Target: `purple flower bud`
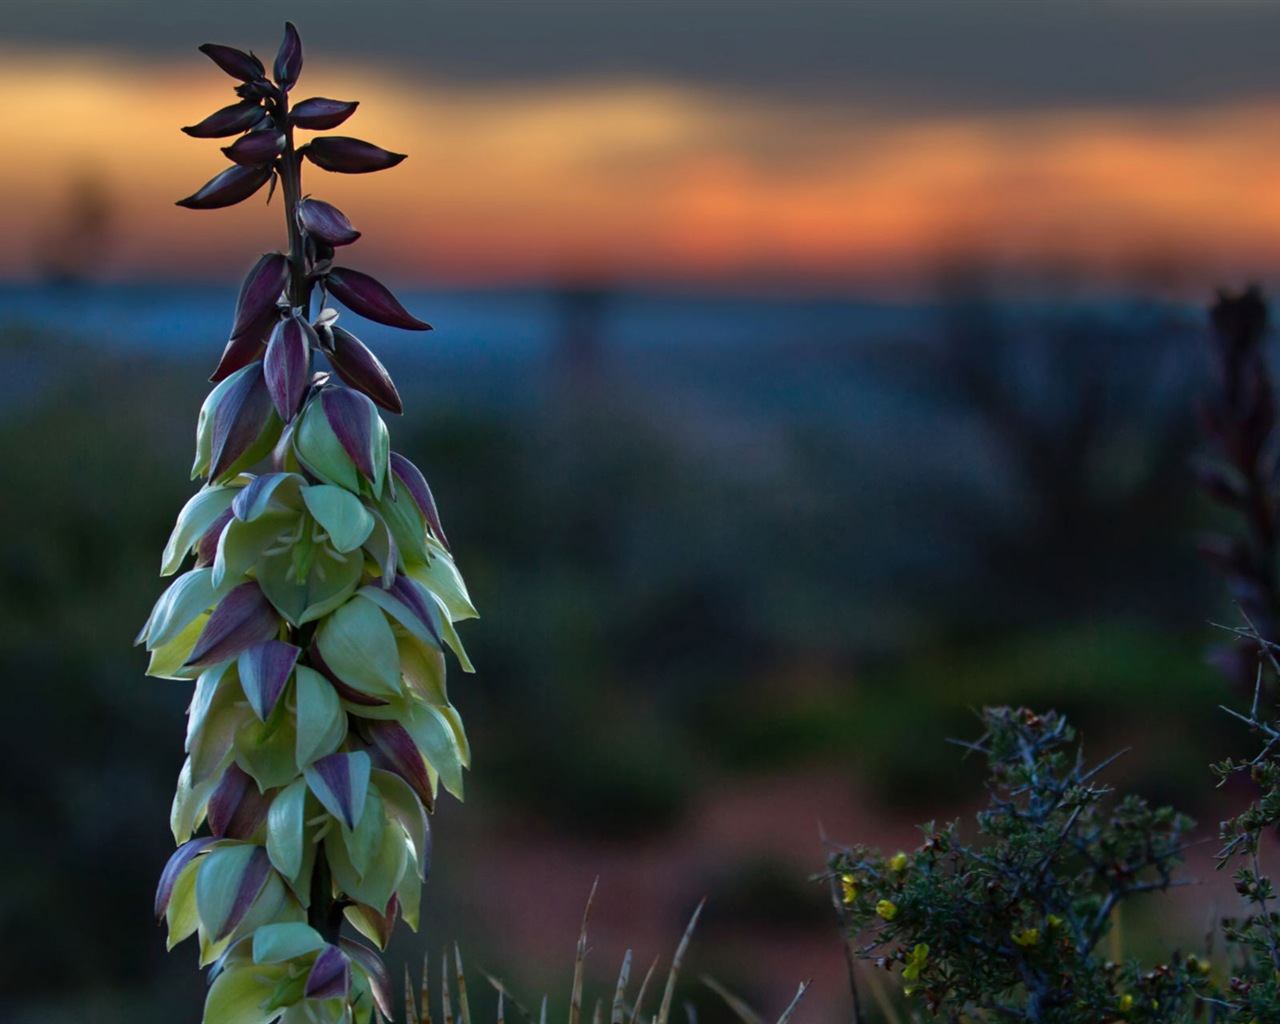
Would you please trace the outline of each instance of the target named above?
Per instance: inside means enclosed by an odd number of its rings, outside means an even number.
[[[246,334],[238,338],[232,338],[226,345],[215,371],[210,375],[209,380],[214,383],[219,382],[245,366],[262,358],[265,352],[265,345],[261,336],[254,334]]]
[[[396,166],[406,158],[406,154],[397,154],[358,139],[339,136],[328,136],[314,139],[300,150],[308,159],[321,168],[332,172],[352,174],[368,173]]]
[[[390,589],[390,593],[422,624],[435,640],[436,646],[442,649],[444,645],[439,619],[434,600],[420,583],[404,575],[397,575]]]
[[[441,524],[436,503],[425,477],[415,465],[402,455],[392,452],[389,457],[390,467],[395,478],[402,482],[438,540],[449,550],[449,545]]]
[[[222,148],[222,152],[232,161],[245,167],[259,167],[270,163],[285,149],[285,135],[272,127],[248,132],[230,146]]]
[[[430,330],[432,326],[410,315],[389,290],[374,278],[361,272],[341,267],[332,267],[326,279],[328,290],[354,312],[376,322],[406,330]]]
[[[292,420],[302,402],[308,383],[308,369],[312,347],[317,344],[315,333],[307,322],[296,314],[278,323],[269,340],[264,365],[265,381],[275,408],[286,423]]]
[[[426,809],[431,810],[435,804],[430,780],[422,754],[410,735],[401,724],[393,720],[370,720],[366,723],[371,746],[369,752],[375,767],[391,772],[405,781],[417,795]]]
[[[261,436],[271,414],[271,396],[260,364],[250,364],[244,371],[243,377],[228,385],[228,390],[214,412],[211,437],[209,480],[218,480]]]
[[[379,416],[370,401],[360,393],[344,387],[327,387],[319,396],[327,422],[345,452],[360,473],[372,483],[379,480],[378,453],[373,425]]]
[[[329,945],[320,953],[313,966],[305,984],[304,997],[314,999],[346,998],[350,992],[351,982],[351,963],[349,957],[337,946]]]
[[[232,589],[212,612],[185,665],[189,667],[201,667],[230,660],[254,645],[275,638],[280,628],[280,618],[255,581],[249,581]]]
[[[245,278],[239,294],[231,337],[235,339],[247,333],[256,333],[253,329],[259,326],[264,319],[275,317],[277,303],[288,280],[289,272],[288,258],[282,253],[274,252],[263,255]]]
[[[319,759],[304,770],[307,785],[328,812],[343,822],[348,829],[354,829],[362,816],[365,805],[371,767],[370,759],[367,753],[360,751],[352,753],[338,752]]]
[[[255,100],[246,99],[239,103],[223,107],[195,125],[180,129],[190,136],[198,138],[218,138],[239,134],[256,126],[266,115],[260,104]]]
[[[268,166],[253,168],[236,165],[216,176],[189,197],[177,201],[176,205],[191,209],[216,209],[236,204],[251,196],[271,178],[272,168]]]
[[[233,517],[233,511],[229,508],[218,516],[197,542],[195,546],[196,558],[196,566],[201,567],[210,565],[214,562],[218,543],[222,532]]]
[[[246,840],[256,832],[266,819],[271,803],[271,797],[261,793],[254,779],[233,762],[225,771],[222,778],[209,799],[207,814],[210,829],[215,837]]]
[[[294,645],[274,640],[269,640],[249,648],[239,656],[238,665],[241,686],[252,709],[259,719],[265,722],[271,714],[293,671],[301,651]]]
[[[374,999],[383,1015],[389,1020],[395,1019],[390,975],[380,955],[372,949],[353,940],[342,938],[339,945],[362,970],[368,979],[373,993]]]
[[[401,399],[391,378],[384,367],[372,352],[350,332],[338,327],[332,327],[329,332],[333,344],[325,351],[335,373],[348,385],[364,394],[380,407],[399,415],[403,410]]]
[[[358,101],[340,101],[316,97],[304,100],[295,105],[290,112],[290,120],[297,127],[314,130],[328,130],[338,126],[348,119],[358,106]]]
[[[303,229],[316,238],[332,246],[341,246],[350,244],[359,238],[361,233],[353,228],[349,220],[340,210],[326,202],[305,198],[298,203],[297,212],[298,220]]]
[[[260,60],[254,55],[229,46],[208,43],[201,45],[198,49],[212,60],[227,74],[244,82],[248,82],[263,78],[266,72]]]
[[[211,837],[200,837],[184,843],[172,854],[163,871],[158,884],[154,904],[155,915],[158,919],[163,917],[167,910],[177,880],[182,871],[197,856],[208,848],[215,840]]]
[[[274,78],[277,84],[287,92],[297,80],[303,64],[303,50],[299,35],[294,25],[286,21],[285,34],[274,63]]]

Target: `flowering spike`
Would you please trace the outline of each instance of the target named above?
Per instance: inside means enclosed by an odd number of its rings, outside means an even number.
[[[287,92],[297,80],[303,64],[303,50],[299,35],[294,25],[290,22],[286,22],[285,33],[274,63],[273,76],[276,83]]]
[[[333,267],[327,276],[327,287],[331,293],[356,313],[376,322],[406,330],[432,330],[431,326],[409,314],[389,290],[377,280],[366,274],[349,268]]]
[[[274,406],[283,421],[290,422],[299,408],[308,383],[308,370],[311,352],[316,346],[315,333],[307,322],[296,314],[278,323],[268,343],[264,365],[264,376]]]
[[[257,192],[271,178],[271,166],[251,167],[236,165],[219,174],[190,196],[176,202],[176,205],[191,209],[205,210],[222,208],[237,204]]]
[[[339,126],[353,114],[358,105],[358,101],[348,102],[316,97],[301,101],[294,106],[290,114],[290,120],[297,127],[315,130],[329,130]]]
[[[304,198],[298,205],[298,214],[299,222],[305,231],[316,239],[334,247],[351,244],[359,238],[361,233],[353,228],[347,217],[335,207],[325,202],[308,198]]]
[[[325,352],[334,371],[346,384],[362,393],[383,409],[396,414],[402,413],[403,407],[399,394],[388,372],[374,354],[350,332],[335,326],[328,330],[330,343]]]
[[[383,364],[324,307],[312,326],[316,287],[372,320],[406,329],[429,330],[368,274],[331,266],[335,249],[361,237],[343,213],[329,203],[303,197],[301,153],[322,169],[358,174],[396,165],[404,156],[346,137],[318,138],[299,148],[294,131],[335,129],[358,105],[315,96],[290,107],[289,94],[304,63],[298,33],[288,24],[270,82],[254,54],[212,44],[201,49],[234,79],[239,100],[187,131],[201,137],[241,136],[222,149],[234,164],[180,204],[200,210],[239,203],[267,183],[283,197],[288,244],[259,258],[240,288],[234,322],[200,413],[192,475],[205,483],[179,515],[162,560],[163,574],[175,574],[194,550],[195,564],[168,586],[142,630],[153,677],[196,680],[188,717],[185,763],[169,820],[179,848],[160,880],[155,907],[167,922],[170,946],[198,933],[202,964],[212,964],[205,1020],[301,1020],[309,1015],[355,1022],[392,1014],[389,979],[376,951],[339,937],[344,920],[384,948],[398,918],[417,928],[421,884],[432,855],[428,818],[438,782],[460,798],[470,745],[445,688],[445,649],[452,649],[471,672],[452,622],[475,614],[449,554],[427,484],[407,460],[390,458],[388,431],[377,409],[401,412],[401,399]],[[316,371],[317,347],[327,355],[334,373]]]
[[[270,164],[284,149],[286,140],[283,133],[273,127],[249,132],[228,147],[223,147],[222,151],[229,159],[238,164],[250,167],[259,167]]]
[[[197,138],[220,138],[239,134],[257,126],[266,116],[260,104],[253,100],[242,100],[241,102],[221,108],[194,125],[181,128],[186,135]]]
[[[197,48],[212,60],[227,74],[244,82],[250,82],[265,77],[265,69],[260,60],[251,53],[247,53],[238,49],[220,44],[206,43]]]
[[[342,136],[327,136],[314,139],[300,150],[308,159],[322,169],[337,173],[354,174],[370,173],[396,166],[406,158],[406,154],[398,154],[359,139]]]

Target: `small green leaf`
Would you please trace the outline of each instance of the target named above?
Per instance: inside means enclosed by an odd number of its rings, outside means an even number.
[[[328,533],[330,544],[339,552],[344,553],[356,550],[367,540],[374,527],[374,517],[358,498],[349,491],[330,485],[316,485],[303,489],[302,495],[308,510],[319,525]]]
[[[377,697],[396,696],[401,692],[399,656],[394,635],[384,614],[370,601],[357,595],[323,621],[316,633],[316,640],[323,660],[340,680],[358,690]]]
[[[336,751],[347,733],[347,718],[333,685],[320,673],[306,666],[299,665],[296,669],[297,724],[296,753],[296,764],[299,771],[316,760]]]

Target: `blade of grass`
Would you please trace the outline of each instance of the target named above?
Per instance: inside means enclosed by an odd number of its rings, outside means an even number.
[[[657,1020],[657,1024],[667,1024],[674,991],[682,963],[694,929],[705,904],[705,897],[697,906],[680,941],[673,959]]]
[[[655,957],[644,977],[636,997],[636,1000],[630,1020],[628,1024],[638,1024],[638,1022],[647,988],[659,962],[659,958]]]
[[[454,950],[455,956],[456,975],[458,990],[459,1017],[462,1024],[471,1024],[471,1016],[463,968],[458,944],[455,942]]]
[[[765,1024],[764,1019],[757,1014],[750,1006],[715,979],[707,975],[702,975],[700,980],[723,1000],[738,1018],[746,1024]]]
[[[597,998],[596,1002],[593,1009],[592,1020],[592,1024],[603,1024],[603,1003],[601,999]]]
[[[424,949],[423,955],[422,978],[420,990],[420,1011],[422,1019],[422,1024],[433,1024],[431,1015],[429,997],[429,953]]]
[[[446,948],[442,957],[442,977],[441,981],[442,987],[442,1018],[445,1024],[454,1024],[452,1000],[449,983],[449,960]]]
[[[500,999],[511,1004],[522,1019],[529,1024],[534,1024],[533,1017],[525,1007],[507,990],[503,982],[487,972],[482,972],[487,981],[497,990]]]
[[[625,1013],[624,1008],[625,989],[629,980],[632,952],[629,948],[625,953],[617,983],[611,1013],[610,1024],[624,1024]]]
[[[802,999],[811,983],[811,981],[806,981],[799,985],[796,995],[783,1013],[779,1018],[777,1024],[788,1024],[795,1011]]]
[[[406,1017],[406,1024],[421,1024],[415,1004],[412,978],[410,971],[406,963],[404,974],[404,990]]]
[[[587,929],[590,912],[597,889],[599,880],[598,875],[594,882],[584,910],[577,947],[569,1019],[569,1024],[579,1024],[581,1013],[581,1006],[586,953],[587,949]]]

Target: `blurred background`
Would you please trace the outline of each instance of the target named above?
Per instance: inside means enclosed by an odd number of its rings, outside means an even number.
[[[299,26],[308,58],[297,93],[362,101],[344,131],[411,156],[393,171],[353,179],[307,167],[306,190],[341,207],[364,234],[344,261],[384,278],[436,331],[411,337],[343,316],[386,362],[406,400],[392,443],[425,469],[482,619],[463,630],[479,673],[452,681],[476,751],[466,805],[441,800],[422,935],[393,941],[393,970],[457,939],[470,965],[502,978],[530,1006],[566,1003],[579,915],[598,875],[590,957],[600,995],[628,947],[641,965],[670,954],[697,900],[710,900],[686,968],[687,996],[707,1023],[727,1013],[696,977],[708,973],[775,1018],[802,979],[816,980],[797,1021],[847,1018],[841,947],[820,873],[831,841],[915,846],[914,823],[971,809],[980,772],[943,740],[972,734],[982,703],[1055,705],[1077,719],[1095,756],[1135,745],[1117,771],[1123,783],[1217,822],[1207,761],[1240,752],[1245,739],[1216,706],[1230,697],[1201,656],[1232,608],[1193,550],[1211,512],[1191,488],[1197,398],[1208,385],[1203,312],[1216,287],[1280,278],[1280,7],[1260,2],[1109,3],[465,0],[197,4],[123,0],[4,0],[0,38],[6,157],[0,163],[0,671],[10,696],[0,723],[0,1021],[16,1024],[169,1024],[197,1020],[204,983],[188,945],[169,955],[149,913],[154,882],[173,844],[166,826],[190,686],[146,678],[131,640],[160,590],[159,555],[188,483],[195,420],[247,267],[284,239],[277,205],[192,214],[173,205],[225,166],[216,146],[177,131],[232,100],[229,80],[194,48],[215,41],[273,56],[286,17]],[[471,996],[483,1020],[493,1000],[477,977]]]

